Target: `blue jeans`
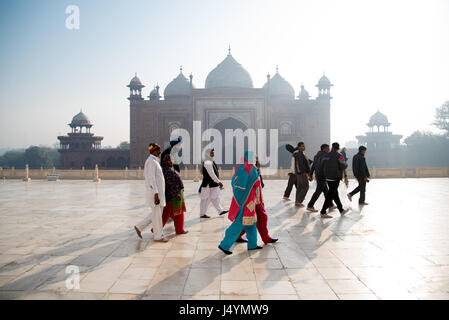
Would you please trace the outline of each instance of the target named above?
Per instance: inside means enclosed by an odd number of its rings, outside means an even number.
[[[243,220],[243,213],[244,207],[242,207],[239,212],[237,216],[233,222],[228,228],[225,233],[225,238],[221,241],[220,246],[224,249],[230,251],[231,246],[233,245],[240,235],[243,229],[245,230],[247,237],[248,241],[247,245],[248,249],[253,249],[257,247],[257,232],[256,223],[250,226],[244,226],[242,222]]]

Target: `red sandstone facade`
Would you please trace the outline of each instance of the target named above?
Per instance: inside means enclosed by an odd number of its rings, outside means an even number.
[[[302,85],[299,95],[295,97],[293,88],[277,71],[274,77],[267,76],[267,82],[263,88],[253,88],[250,76],[233,58],[230,54],[207,76],[205,88],[197,89],[193,86],[192,75],[187,79],[182,72],[164,89],[164,100],[161,100],[158,87],[151,91],[148,101],[142,97],[143,85],[136,75],[128,85],[130,92],[130,168],[142,167],[148,156],[148,143],[157,142],[163,147],[168,146],[171,131],[178,128],[187,129],[193,138],[193,121],[201,121],[202,131],[209,128],[215,128],[224,134],[224,129],[274,129],[278,129],[278,163],[280,167],[290,167],[291,156],[285,149],[285,144],[296,145],[300,141],[304,141],[307,147],[308,156],[312,157],[323,143],[330,143],[330,81],[324,76],[318,81],[318,96],[312,100]],[[194,142],[190,140],[190,147]]]
[[[93,125],[84,113],[81,112],[74,117],[69,125],[72,130],[65,136],[58,136],[60,143],[60,147],[58,150],[60,153],[60,169],[80,169],[83,167],[86,169],[93,169],[97,164],[99,168],[110,169],[123,169],[129,166],[129,150],[115,149],[101,149],[101,143],[103,137],[95,135],[89,131]]]

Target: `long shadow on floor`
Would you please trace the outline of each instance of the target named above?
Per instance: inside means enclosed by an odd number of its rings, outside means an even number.
[[[127,257],[143,250],[148,247],[149,241],[143,240],[129,239],[136,236],[133,230],[119,233],[68,244],[62,247],[29,257],[16,260],[2,267],[0,271],[9,271],[29,265],[34,265],[27,272],[36,268],[42,268],[37,272],[20,278],[8,283],[0,288],[0,291],[28,291],[62,281],[66,281],[67,275],[62,272],[68,265],[75,265],[80,267],[80,276],[94,269],[103,265],[108,257],[115,257],[119,259]],[[46,261],[62,256],[69,256],[68,260],[59,262],[57,264],[45,265]],[[95,245],[99,246],[78,256],[69,257],[70,255],[79,250],[84,250]]]

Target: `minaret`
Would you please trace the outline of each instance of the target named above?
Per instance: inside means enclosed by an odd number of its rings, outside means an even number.
[[[142,97],[142,88],[145,87],[141,82],[139,78],[137,76],[137,72],[134,77],[131,80],[129,84],[129,85],[126,86],[130,88],[130,95],[128,98],[128,100],[132,101],[133,100],[144,100]]]
[[[323,76],[320,78],[316,87],[318,87],[318,98],[323,99],[329,99],[333,98],[330,96],[330,87],[334,85],[330,82],[330,81],[325,75],[323,72]]]

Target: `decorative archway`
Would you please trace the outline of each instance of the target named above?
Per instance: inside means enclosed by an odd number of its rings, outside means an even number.
[[[234,136],[232,140],[232,145],[226,145],[225,134],[225,129],[229,129],[233,130],[240,129],[245,132],[248,128],[245,123],[233,117],[228,117],[218,122],[214,125],[214,129],[217,129],[221,133],[222,139],[222,164],[223,162],[222,169],[230,169],[234,166],[240,162],[240,159],[236,159],[236,139]],[[226,148],[232,148],[233,152],[233,164],[225,164],[225,152]],[[246,137],[244,140],[244,145],[245,151],[248,147],[248,140]]]

